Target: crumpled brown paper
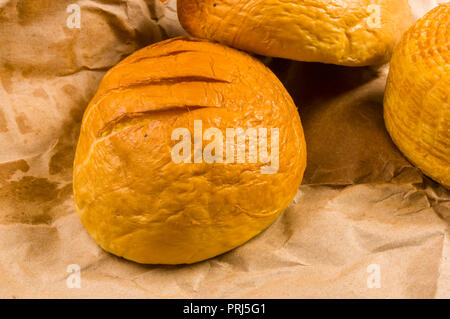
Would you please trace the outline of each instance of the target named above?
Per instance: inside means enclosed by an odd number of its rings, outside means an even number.
[[[271,227],[246,244],[228,253],[197,264],[180,266],[142,265],[127,261],[104,252],[90,238],[75,213],[72,196],[72,163],[82,115],[105,71],[127,55],[141,47],[170,36],[184,34],[177,21],[174,1],[114,0],[0,0],[0,283],[0,297],[12,298],[41,297],[66,298],[70,297],[217,298],[321,298],[450,298],[450,192],[424,176],[406,160],[392,143],[384,127],[382,116],[382,99],[388,67],[354,68],[263,58],[284,83],[298,105],[308,144],[308,165],[303,184],[291,206]],[[412,0],[414,12],[420,17],[436,0]],[[73,28],[73,3],[80,8],[80,28]],[[71,280],[76,266],[80,266],[80,289]]]

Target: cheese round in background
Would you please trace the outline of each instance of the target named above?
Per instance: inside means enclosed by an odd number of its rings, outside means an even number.
[[[395,143],[407,158],[427,175],[450,189],[450,49],[449,45],[450,25],[450,4],[444,4],[433,9],[408,30],[393,55],[390,68],[384,102],[384,116],[387,129]]]
[[[412,23],[412,12],[407,0],[290,0],[286,1],[268,0],[178,0],[178,16],[183,27],[193,36],[214,40],[233,47],[262,55],[277,57],[309,62],[317,62],[350,66],[362,66],[382,64],[388,61],[395,45],[403,33]]]

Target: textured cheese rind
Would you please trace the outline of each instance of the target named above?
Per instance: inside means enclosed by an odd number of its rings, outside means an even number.
[[[387,62],[396,43],[412,22],[411,8],[406,0],[274,0],[178,0],[178,16],[183,27],[193,36],[215,40],[233,47],[264,55],[308,62],[318,62],[350,66],[363,66],[379,64]]]
[[[218,255],[244,243],[270,225],[291,202],[301,182],[306,163],[305,141],[298,112],[290,96],[275,75],[260,62],[244,53],[221,45],[188,38],[176,38],[141,49],[120,63],[106,74],[97,93],[85,112],[74,164],[74,194],[77,210],[84,225],[95,241],[109,252],[140,263],[165,264],[193,263]],[[188,128],[193,136],[193,120],[203,120],[203,131],[210,127],[217,127],[225,134],[225,128],[280,128],[279,171],[275,174],[261,174],[262,163],[225,164],[187,163],[175,164],[171,158],[171,147],[179,141],[171,141],[171,133],[176,128]]]
[[[431,11],[408,30],[393,54],[384,102],[384,115],[387,128],[393,140],[406,157],[426,174],[438,182],[449,188],[450,184],[450,43],[450,4],[442,4]]]

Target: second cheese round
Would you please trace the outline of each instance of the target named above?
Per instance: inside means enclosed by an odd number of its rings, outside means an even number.
[[[412,24],[412,14],[407,0],[270,0],[178,0],[178,16],[183,27],[193,36],[210,39],[257,54],[309,62],[318,62],[350,66],[366,66],[387,62],[396,43],[404,31]]]

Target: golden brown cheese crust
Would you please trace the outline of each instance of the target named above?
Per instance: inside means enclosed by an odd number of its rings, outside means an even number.
[[[192,263],[218,255],[244,243],[270,225],[291,202],[301,182],[306,163],[306,152],[304,136],[298,112],[290,96],[275,75],[260,62],[244,53],[221,45],[189,38],[175,38],[149,46],[133,54],[107,72],[96,95],[85,112],[74,164],[74,196],[77,210],[84,225],[96,242],[107,251],[141,263],[166,264]],[[188,128],[193,136],[193,120],[203,120],[203,132],[209,127],[216,127],[225,132],[225,128],[274,127],[280,129],[279,169],[276,174],[260,174],[261,163],[226,164],[186,163],[175,164],[171,158],[171,147],[179,142],[171,140],[171,133],[176,128]]]
[[[384,103],[384,115],[387,128],[393,140],[404,154],[410,160],[427,175],[450,189],[450,49],[449,45],[450,25],[450,4],[443,4],[433,10],[415,24],[406,34],[394,52],[390,69]]]
[[[318,62],[351,66],[362,66],[386,63],[397,41],[412,22],[412,14],[407,0],[275,0],[178,0],[178,16],[183,27],[193,36],[214,40],[241,49],[258,54],[310,62]]]

